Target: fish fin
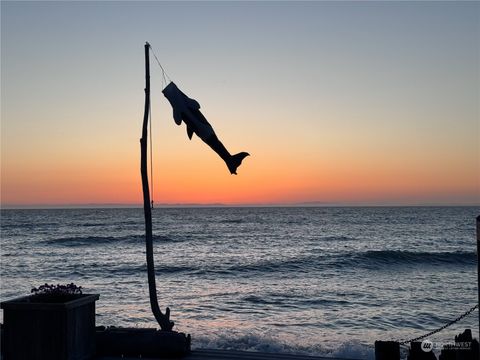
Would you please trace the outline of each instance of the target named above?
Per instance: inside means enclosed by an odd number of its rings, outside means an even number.
[[[200,109],[200,105],[196,100],[186,97],[186,102],[188,107],[192,109],[196,109],[196,110]]]
[[[191,128],[187,126],[187,134],[190,140],[191,140],[194,132]]]
[[[182,115],[180,111],[178,111],[175,107],[173,110],[173,114],[174,120],[177,125],[180,125],[182,121]]]

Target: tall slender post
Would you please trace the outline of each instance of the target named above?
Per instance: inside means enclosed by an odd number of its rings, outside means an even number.
[[[478,295],[478,300],[480,305],[480,214],[476,219],[476,228],[477,248],[477,279]],[[480,307],[479,309],[479,340],[480,342]]]
[[[148,42],[145,45],[145,75],[146,79],[145,92],[145,99],[144,114],[142,132],[142,136],[140,140],[141,150],[141,172],[144,203],[146,252],[149,292],[150,302],[152,311],[156,319],[162,330],[170,331],[173,327],[174,323],[170,319],[170,311],[167,306],[165,314],[162,313],[158,304],[155,276],[153,249],[152,222],[152,218],[150,194],[148,181],[147,162],[147,148],[148,126],[148,122],[150,107],[150,79],[149,52],[150,46]]]

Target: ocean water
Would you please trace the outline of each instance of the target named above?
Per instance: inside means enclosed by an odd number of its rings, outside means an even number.
[[[480,213],[480,207],[399,207],[334,208],[310,207],[221,208],[157,208],[152,211],[158,295],[161,308],[170,307],[176,330],[192,334],[192,347],[283,352],[374,359],[374,341],[412,338],[439,327],[458,316],[477,303],[477,291],[475,219]],[[145,253],[143,209],[81,209],[1,210],[1,301],[28,294],[31,289],[45,283],[77,283],[87,293],[100,293],[100,299],[97,303],[97,325],[139,327],[156,327],[149,305]],[[460,322],[428,339],[437,343],[451,343],[454,335],[469,327],[478,338],[478,310]]]

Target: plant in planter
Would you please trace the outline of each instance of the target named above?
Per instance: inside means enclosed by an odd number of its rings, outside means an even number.
[[[65,285],[58,284],[56,285],[52,285],[45,283],[45,284],[31,290],[32,295],[30,297],[30,301],[35,302],[63,302],[75,299],[82,295],[82,286],[79,287],[72,283]]]
[[[54,285],[46,284],[31,290],[31,295],[7,301],[0,303],[4,313],[4,321],[2,350],[3,360],[27,359],[80,360],[93,358],[95,351],[95,301],[99,299],[99,294],[83,294],[81,288],[72,283],[65,285]]]

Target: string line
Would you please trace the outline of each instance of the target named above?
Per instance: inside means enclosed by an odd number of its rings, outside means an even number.
[[[153,167],[153,149],[152,122],[151,105],[149,101],[149,120],[150,150],[150,169],[151,175],[150,173],[151,183],[151,207],[153,210],[154,204],[154,188]]]
[[[169,83],[170,81],[171,83],[171,79],[166,72],[158,59],[158,58],[152,46],[150,44],[150,47],[154,56],[154,57],[162,72],[162,73],[163,80],[166,86],[167,82],[167,78]]]
[[[153,174],[154,176],[153,167],[153,150],[152,121],[151,102],[149,102],[149,120],[150,142],[150,169],[151,175],[150,173],[151,183],[151,207],[153,210],[154,202],[154,179]],[[167,78],[169,83],[172,81],[164,69],[159,60],[152,46],[148,44],[153,54],[155,59],[161,70],[162,74],[162,90],[167,84]]]

